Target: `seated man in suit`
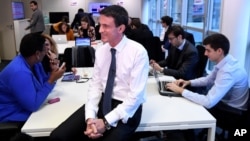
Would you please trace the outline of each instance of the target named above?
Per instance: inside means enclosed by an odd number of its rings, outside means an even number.
[[[206,48],[205,55],[212,61],[216,63],[213,71],[207,76],[198,78],[193,80],[185,81],[181,79],[173,83],[167,84],[166,87],[170,89],[188,99],[209,109],[210,113],[216,118],[218,127],[226,125],[224,124],[230,124],[234,126],[234,123],[237,122],[237,124],[231,133],[231,135],[229,131],[229,136],[233,136],[235,129],[240,127],[245,126],[244,119],[246,114],[249,95],[248,86],[248,79],[246,71],[242,68],[241,68],[239,63],[232,55],[228,54],[230,46],[229,40],[225,36],[221,34],[214,34],[207,37],[203,42]],[[192,92],[183,88],[189,85],[196,87],[203,86],[207,86],[211,87],[207,94],[200,94]]]
[[[169,51],[168,55],[166,59],[159,62],[158,63],[153,60],[150,60],[150,65],[151,63],[152,68],[165,74],[165,75],[169,75],[174,77],[177,79],[181,78],[186,79],[191,79],[195,78],[195,69],[199,58],[198,57],[198,52],[194,45],[189,42],[188,40],[184,39],[184,31],[182,27],[178,26],[171,26],[168,30],[168,39],[171,45],[169,49]]]

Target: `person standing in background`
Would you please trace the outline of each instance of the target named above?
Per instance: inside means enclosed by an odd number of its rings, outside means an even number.
[[[161,23],[163,28],[161,34],[160,33],[160,38],[162,45],[162,51],[165,52],[165,57],[167,57],[168,53],[168,49],[169,49],[171,45],[168,39],[168,33],[167,33],[169,28],[172,26],[173,18],[168,16],[164,16],[162,17],[161,18]]]
[[[88,17],[88,13],[85,13],[83,9],[81,8],[79,9],[78,10],[78,11],[75,15],[74,19],[71,25],[71,28],[74,29],[78,29],[78,28],[80,25],[82,17],[86,17],[84,16]]]
[[[38,5],[36,1],[31,1],[30,4],[30,8],[31,8],[33,12],[32,16],[30,20],[30,25],[24,29],[26,30],[30,29],[31,31],[31,33],[36,33],[41,34],[45,29],[44,18],[42,13],[43,12],[38,9]]]

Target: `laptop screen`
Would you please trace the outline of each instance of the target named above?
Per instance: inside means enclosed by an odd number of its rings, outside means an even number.
[[[66,44],[67,43],[67,39],[66,34],[62,34],[64,35],[52,35],[53,40],[58,44]]]
[[[83,46],[91,46],[91,42],[90,38],[88,38],[76,37],[75,40],[75,45],[76,47]]]

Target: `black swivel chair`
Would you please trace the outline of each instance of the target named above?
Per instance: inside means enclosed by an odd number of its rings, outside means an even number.
[[[204,55],[205,51],[205,48],[201,45],[197,45],[196,47],[198,51],[199,61],[197,63],[195,71],[195,76],[196,74],[195,78],[197,78],[201,77],[205,75],[205,70],[208,58],[208,57]],[[198,93],[203,93],[203,94],[207,92],[207,88],[205,87],[192,87],[192,90]]]
[[[219,139],[222,140],[227,140],[231,141],[237,139],[241,139],[241,141],[249,141],[250,139],[250,135],[247,133],[244,138],[234,138],[233,136],[236,130],[237,129],[241,130],[242,129],[248,129],[247,132],[250,128],[250,97],[248,97],[248,110],[239,116],[239,120],[231,120],[231,118],[230,117],[222,122],[217,123],[217,126],[221,128],[222,129],[222,133],[219,135]],[[250,92],[250,87],[248,91]]]
[[[160,37],[151,37],[147,38],[143,38],[139,39],[140,38],[134,39],[134,40],[143,45],[145,49],[146,49],[148,54],[149,60],[153,59],[157,62],[163,60],[165,58],[165,54],[166,53],[162,52],[161,47],[161,42],[159,38]]]
[[[185,39],[186,39],[195,46],[195,42],[193,34],[186,31],[184,31],[184,33]]]
[[[66,64],[66,71],[71,71],[71,68],[74,67],[92,67],[94,66],[95,56],[95,52],[94,48],[89,46],[90,47],[78,47],[66,48],[64,52],[63,58],[63,62],[67,63]]]
[[[205,51],[205,48],[201,45],[197,45],[196,47],[198,51],[199,59],[198,64],[197,62],[196,73],[196,78],[201,77],[204,75],[207,62],[208,58],[208,57],[204,55]]]
[[[5,123],[0,123],[0,137],[1,141],[8,141],[17,134],[21,132],[20,128],[20,124],[18,123],[4,122]]]

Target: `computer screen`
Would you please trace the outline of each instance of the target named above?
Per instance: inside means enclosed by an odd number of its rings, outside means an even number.
[[[99,12],[104,8],[111,5],[110,3],[100,3],[92,2],[90,3],[89,4],[89,13],[92,13],[93,16],[99,16]]]
[[[63,16],[67,16],[69,19],[69,12],[49,12],[49,19],[50,23],[56,23],[60,21],[61,21]]]
[[[23,2],[12,2],[12,12],[13,20],[15,20],[24,19],[25,18],[24,7]]]
[[[75,40],[75,46],[78,47],[87,47],[91,46],[91,39],[89,38],[76,37]]]

